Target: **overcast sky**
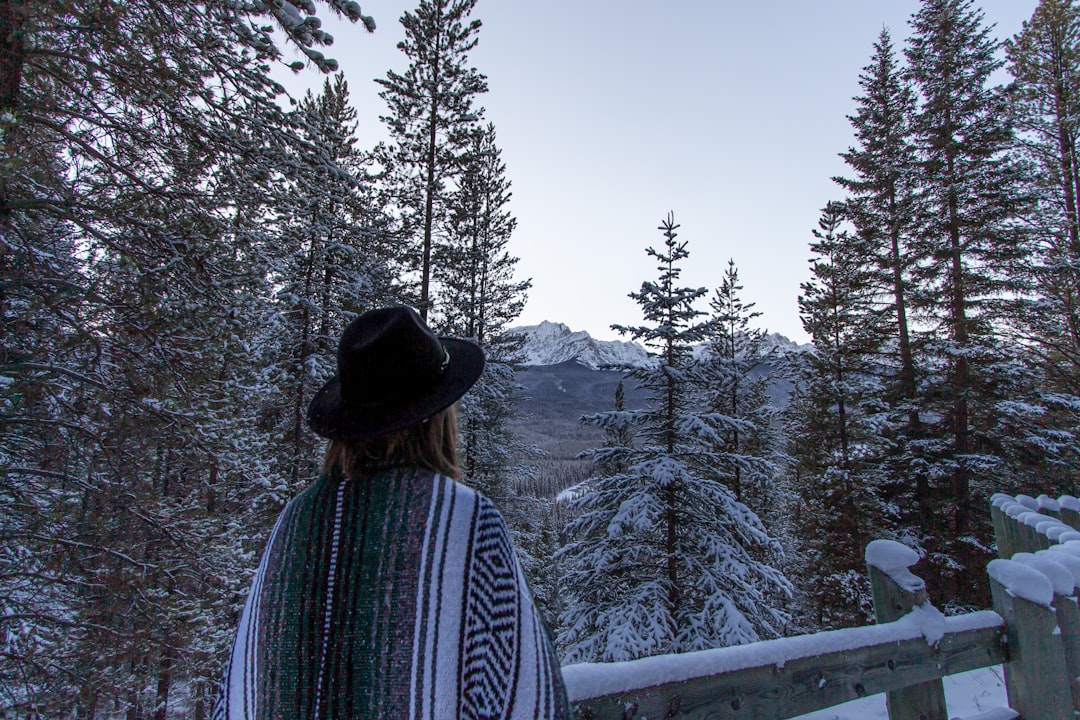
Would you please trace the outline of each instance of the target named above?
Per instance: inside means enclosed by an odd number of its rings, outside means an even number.
[[[806,342],[798,315],[799,284],[808,279],[808,244],[823,205],[843,196],[829,178],[847,171],[838,155],[853,142],[847,115],[853,111],[859,76],[884,25],[901,49],[919,0],[777,0],[773,2],[598,0],[479,0],[473,15],[484,22],[471,63],[489,78],[489,92],[479,99],[495,128],[513,187],[511,209],[519,224],[510,244],[521,276],[533,279],[533,287],[519,325],[558,321],[602,339],[616,339],[610,324],[640,324],[641,310],[627,295],[658,274],[644,248],[663,242],[657,225],[672,210],[691,252],[683,273],[684,285],[715,288],[730,257],[739,269],[744,298],[762,312],[758,326]],[[367,148],[386,136],[378,115],[386,113],[373,78],[405,69],[408,60],[395,46],[404,36],[398,18],[418,3],[404,0],[368,0],[361,5],[379,24],[375,33],[326,19],[337,41],[325,54],[339,60],[359,115],[360,143]],[[985,0],[980,4],[999,39],[1013,36],[1037,6],[1037,0]],[[322,82],[313,69],[287,81],[291,93]]]

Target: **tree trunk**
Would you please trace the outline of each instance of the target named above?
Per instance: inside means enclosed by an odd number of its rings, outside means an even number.
[[[167,641],[162,650],[162,654],[159,665],[156,693],[154,720],[167,720],[168,699],[171,683],[171,673],[174,662],[172,649]]]
[[[437,154],[437,130],[441,50],[442,32],[437,34],[433,51],[432,84],[432,93],[428,124],[428,143],[426,163],[426,175],[424,229],[423,237],[420,312],[421,318],[427,323],[430,304],[431,258],[433,239],[433,221]],[[442,4],[436,2],[436,11],[438,15],[437,24],[441,26]]]

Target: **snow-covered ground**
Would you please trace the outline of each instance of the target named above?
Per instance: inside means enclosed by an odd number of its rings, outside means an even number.
[[[1012,713],[1005,710],[1007,702],[1001,665],[945,677],[943,681],[949,718],[971,719],[982,715],[987,719],[1012,717]],[[849,702],[823,710],[799,716],[798,720],[888,720],[884,693]]]

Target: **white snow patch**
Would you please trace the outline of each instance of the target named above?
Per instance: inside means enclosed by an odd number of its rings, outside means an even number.
[[[1038,496],[1036,499],[1040,510],[1046,510],[1050,512],[1059,512],[1061,508],[1059,501],[1055,500],[1044,494]]]
[[[1062,509],[1080,512],[1080,499],[1070,495],[1063,495],[1057,499]]]
[[[1042,573],[1051,583],[1054,593],[1060,595],[1071,595],[1075,582],[1073,576],[1063,562],[1058,562],[1048,555],[1038,555],[1022,552],[1013,555],[1012,560],[1022,563]]]
[[[908,568],[918,563],[920,556],[916,551],[907,546],[895,541],[878,539],[870,542],[867,546],[865,552],[865,559],[867,563],[888,576],[902,588],[912,592],[922,590],[925,586],[924,581],[910,572]]]
[[[1036,556],[1049,556],[1050,559],[1063,565],[1072,573],[1074,580],[1074,588],[1080,588],[1080,557],[1068,549],[1061,546],[1054,545],[1047,550],[1041,550],[1036,553]]]
[[[1006,559],[993,559],[986,568],[990,576],[1000,584],[1013,596],[1022,598],[1031,602],[1049,607],[1052,603],[1054,590],[1050,580],[1039,571],[1020,562]]]
[[[1038,510],[1039,506],[1038,501],[1032,497],[1024,494],[1016,495],[1016,501],[1022,505],[1023,505],[1031,510]]]
[[[1002,507],[1003,505],[1015,502],[1015,498],[1009,495],[999,492],[993,494],[990,499],[991,503],[994,507]]]
[[[749,668],[771,666],[782,667],[792,660],[829,653],[851,651],[862,647],[922,638],[937,641],[944,635],[978,628],[1001,627],[1004,621],[993,610],[946,618],[928,604],[894,622],[765,641],[744,645],[672,655],[662,655],[615,663],[582,663],[563,667],[562,672],[571,702],[633,691]],[[1049,589],[1049,581],[1036,571],[1017,563],[1011,563],[1043,580]]]

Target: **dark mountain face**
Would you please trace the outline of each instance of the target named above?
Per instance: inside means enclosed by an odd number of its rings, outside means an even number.
[[[545,495],[554,493],[585,478],[591,469],[588,462],[576,458],[583,450],[603,446],[605,431],[595,426],[581,423],[581,416],[614,410],[616,389],[623,376],[622,371],[593,369],[571,360],[559,364],[527,367],[517,373],[516,378],[522,387],[517,396],[517,411],[510,425],[526,446],[540,451],[540,458],[526,458],[525,463],[535,469],[539,485],[522,490],[531,494]],[[638,409],[646,406],[648,396],[631,380],[624,380],[626,409]],[[774,405],[781,407],[786,403],[791,384],[774,378],[769,390]],[[753,372],[754,376],[770,372],[771,368],[763,367]]]
[[[603,431],[597,427],[581,424],[580,419],[584,415],[614,410],[616,389],[623,376],[622,371],[590,369],[572,360],[560,364],[528,367],[517,373],[517,380],[523,387],[518,398],[519,414],[514,422],[514,429],[520,433],[527,444],[535,446],[552,458],[571,459],[584,449],[598,446],[603,440]],[[646,396],[630,381],[625,381],[626,408],[639,408],[644,406]]]

